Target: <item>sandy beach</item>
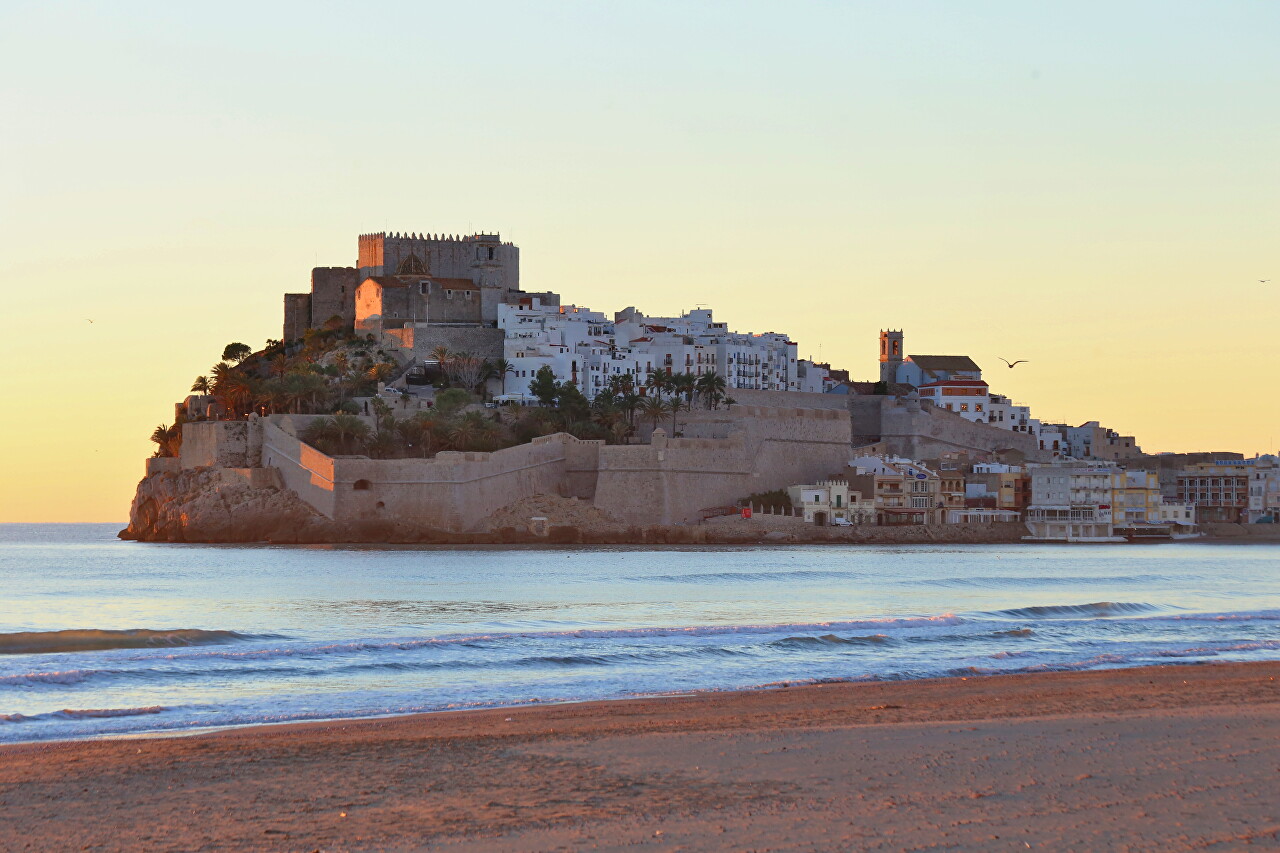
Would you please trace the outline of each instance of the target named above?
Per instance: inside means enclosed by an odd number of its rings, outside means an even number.
[[[880,683],[807,685],[768,690],[434,714],[374,720],[261,727],[181,737],[12,745],[0,749],[0,850],[515,850],[640,849],[663,850],[1026,850],[1226,850],[1280,844],[1280,807],[1276,795],[1280,750],[1280,662],[1165,667]]]

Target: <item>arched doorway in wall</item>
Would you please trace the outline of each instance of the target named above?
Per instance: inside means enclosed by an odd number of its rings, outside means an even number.
[[[353,490],[371,490],[371,481],[364,479],[358,479],[353,484]]]
[[[816,526],[826,526],[828,522],[827,513],[823,511],[814,512],[814,522]]]

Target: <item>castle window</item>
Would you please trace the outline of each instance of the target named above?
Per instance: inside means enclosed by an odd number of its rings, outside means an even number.
[[[447,299],[452,300],[454,296],[454,291],[450,289],[446,289],[445,294]]]
[[[464,291],[464,296],[467,301],[471,301],[472,297],[472,291]]]
[[[420,295],[428,295],[429,289],[429,281],[419,281],[419,287]]]
[[[492,248],[488,248],[488,260],[494,260],[495,254],[494,256],[495,250]]]

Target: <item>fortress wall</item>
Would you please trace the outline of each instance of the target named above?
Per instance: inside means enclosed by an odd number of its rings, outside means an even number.
[[[850,457],[849,420],[846,412],[830,410],[735,407],[738,429],[726,438],[688,438],[668,439],[661,435],[649,446],[607,446],[600,448],[600,471],[595,499],[596,506],[628,523],[683,523],[697,520],[701,509],[735,503],[748,495],[825,477],[843,469]]]
[[[312,269],[311,280],[310,323],[311,327],[320,328],[333,316],[340,316],[344,325],[351,326],[355,319],[355,292],[359,284],[358,271],[352,267],[318,267]]]
[[[175,473],[181,469],[181,459],[173,457],[151,457],[146,460],[145,475],[150,476],[162,473]]]
[[[247,421],[210,421],[190,422],[182,424],[182,444],[179,455],[181,467],[187,469],[202,467],[259,467],[262,446],[261,431],[253,426],[257,419]]]
[[[504,332],[500,329],[482,326],[447,326],[419,324],[405,329],[396,339],[400,342],[394,345],[412,348],[417,356],[424,356],[437,346],[445,346],[453,353],[465,352],[481,358],[495,359],[503,356]]]
[[[310,293],[285,293],[284,298],[284,320],[282,334],[282,340],[286,342],[292,341],[302,338],[306,330],[311,327],[312,297]]]
[[[773,391],[728,388],[726,393],[741,405],[764,407],[845,410],[850,396],[841,394],[828,394],[811,392]]]
[[[881,437],[896,453],[915,459],[937,457],[940,453],[969,450],[989,453],[1008,448],[1015,448],[1026,453],[1028,459],[1038,460],[1046,456],[1033,436],[969,421],[959,415],[931,405],[921,405],[908,401],[899,401],[882,409]]]
[[[887,452],[915,459],[933,458],[945,453],[961,451],[989,453],[1008,448],[1014,448],[1024,452],[1031,461],[1047,460],[1051,455],[1039,449],[1038,442],[1033,436],[969,421],[957,414],[929,404],[887,396],[856,396],[848,398],[852,432],[857,445],[883,442]]]
[[[562,494],[565,490],[567,463],[566,444],[577,441],[568,435],[556,435],[528,444],[489,453],[440,452],[432,459],[377,460],[351,457],[335,458],[335,517],[341,520],[389,519],[424,527],[456,531],[469,530],[501,507],[533,494]],[[368,488],[356,489],[358,481],[367,481]]]
[[[305,502],[330,519],[335,519],[335,459],[304,444],[268,419],[260,421],[262,434],[262,465],[276,469],[284,485],[298,494]]]

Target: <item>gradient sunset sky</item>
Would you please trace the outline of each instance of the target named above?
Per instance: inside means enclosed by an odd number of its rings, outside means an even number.
[[[360,231],[499,232],[522,247],[522,284],[598,310],[673,314],[705,302],[736,330],[789,332],[802,353],[875,379],[878,329],[904,328],[907,353],[972,355],[993,386],[1048,420],[1099,420],[1155,450],[1275,451],[1280,434],[1280,251],[1280,2],[377,3],[2,2],[0,6],[0,383],[1,521],[123,521],[155,428],[231,340],[255,346],[281,335],[282,293],[307,290],[312,265],[352,265]],[[998,357],[1030,361],[1007,371]]]

